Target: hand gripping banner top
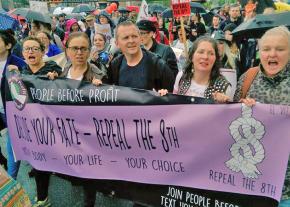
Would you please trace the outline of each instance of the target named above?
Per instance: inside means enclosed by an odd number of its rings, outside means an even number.
[[[103,181],[101,185],[97,185],[100,191],[105,187],[114,191],[117,197],[130,199],[156,206],[196,206],[219,207],[223,206],[240,207],[267,207],[277,206],[280,199],[289,155],[290,141],[290,106],[258,104],[252,108],[241,104],[206,104],[210,100],[169,94],[161,98],[156,92],[106,85],[97,87],[85,82],[63,79],[49,80],[32,76],[22,76],[14,75],[8,79],[11,95],[6,104],[9,132],[17,160],[26,160],[38,169],[84,178],[90,178],[97,182]]]

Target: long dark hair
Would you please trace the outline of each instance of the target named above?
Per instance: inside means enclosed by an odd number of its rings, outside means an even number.
[[[194,68],[194,63],[192,62],[192,58],[198,47],[200,43],[205,42],[210,42],[215,52],[216,59],[212,69],[211,71],[209,83],[211,86],[215,81],[220,75],[220,74],[219,70],[221,65],[219,56],[218,49],[216,41],[212,38],[208,36],[202,36],[197,39],[194,42],[189,52],[189,56],[184,68],[184,73],[183,78],[187,79],[188,80],[192,78],[194,74],[195,73],[191,70]]]

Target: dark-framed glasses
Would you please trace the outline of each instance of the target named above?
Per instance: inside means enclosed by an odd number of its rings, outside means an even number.
[[[150,33],[149,31],[140,31],[140,35],[142,36],[146,35]]]
[[[82,53],[86,52],[90,50],[90,48],[84,47],[68,47],[69,50],[75,53],[77,53],[79,51]]]
[[[38,52],[42,50],[41,49],[40,47],[23,47],[23,52],[27,52],[26,53],[30,51],[34,52]]]

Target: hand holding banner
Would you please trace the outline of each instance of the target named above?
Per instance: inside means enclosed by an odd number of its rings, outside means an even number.
[[[239,104],[220,105],[190,104],[185,103],[196,102],[197,98],[169,94],[163,98],[150,91],[113,86],[96,86],[83,82],[59,79],[52,81],[32,76],[15,77],[9,79],[9,84],[14,86],[13,96],[7,101],[7,117],[10,136],[17,159],[26,160],[38,169],[87,178],[106,180],[103,185],[96,185],[98,189],[109,187],[120,197],[142,202],[156,206],[166,206],[169,201],[181,207],[190,206],[225,207],[223,206],[244,207],[275,207],[280,199],[289,153],[290,142],[289,138],[290,112],[289,106],[258,104],[252,108]],[[19,95],[26,96],[25,102],[16,101]]]

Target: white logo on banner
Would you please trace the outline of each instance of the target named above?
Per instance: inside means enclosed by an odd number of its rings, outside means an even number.
[[[231,135],[236,142],[230,147],[231,155],[234,157],[226,162],[226,166],[230,169],[235,172],[242,172],[245,177],[253,179],[257,179],[261,172],[257,169],[256,165],[261,162],[262,162],[265,156],[264,146],[259,142],[263,137],[265,133],[265,128],[263,124],[259,121],[252,117],[252,108],[242,104],[242,116],[233,121],[229,127]]]

